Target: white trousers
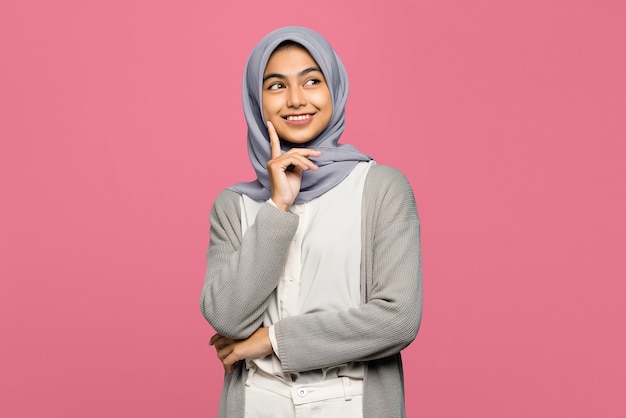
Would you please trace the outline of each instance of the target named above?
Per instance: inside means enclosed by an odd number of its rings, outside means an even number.
[[[363,381],[344,377],[339,378],[313,384],[287,384],[276,379],[258,375],[252,372],[246,383],[245,392],[245,418],[363,418],[362,406]]]

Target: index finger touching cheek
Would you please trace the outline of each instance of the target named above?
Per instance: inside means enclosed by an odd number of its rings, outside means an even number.
[[[270,141],[271,153],[273,159],[281,155],[281,151],[279,138],[273,125],[270,121],[266,121],[267,124]]]

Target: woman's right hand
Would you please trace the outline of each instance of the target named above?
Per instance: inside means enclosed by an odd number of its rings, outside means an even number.
[[[272,158],[267,163],[267,168],[269,173],[271,192],[271,199],[278,208],[286,212],[294,201],[300,190],[302,173],[307,170],[316,170],[319,168],[308,158],[312,156],[316,157],[321,155],[320,151],[315,150],[308,148],[293,148],[281,154],[280,141],[275,129],[271,122],[267,121],[268,132],[269,134]],[[289,166],[293,166],[293,170],[288,170]]]
[[[235,363],[241,360],[250,359],[258,359],[264,357],[273,352],[268,327],[261,327],[249,337],[241,340],[237,340],[223,336],[218,333],[211,337],[209,344],[215,347],[216,353],[222,363],[226,374],[235,370]]]

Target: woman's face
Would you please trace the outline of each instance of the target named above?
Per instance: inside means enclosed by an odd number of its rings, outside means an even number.
[[[306,50],[298,46],[288,46],[278,50],[271,55],[264,72],[262,90],[262,108],[264,120],[272,122],[280,139],[299,144],[307,143],[321,133],[329,123],[333,112],[331,96],[325,78],[318,65]]]

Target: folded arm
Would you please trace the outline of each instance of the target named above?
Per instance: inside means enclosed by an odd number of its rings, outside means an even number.
[[[207,269],[200,302],[202,313],[214,329],[221,335],[236,339],[247,338],[261,326],[263,316],[269,302],[269,298],[276,287],[285,265],[289,244],[295,234],[298,224],[298,216],[281,210],[268,203],[261,208],[253,225],[246,231],[245,238],[241,236],[240,194],[227,190],[221,193],[216,200],[212,210],[210,220],[211,224],[210,243],[207,255]]]
[[[365,361],[389,356],[397,353],[408,345],[415,338],[421,321],[422,299],[420,237],[420,226],[412,190],[404,177],[399,172],[388,167],[375,166],[369,171],[375,170],[375,175],[366,185],[364,200],[366,220],[363,228],[364,240],[361,269],[365,277],[367,299],[362,305],[339,312],[321,312],[284,318],[274,325],[279,349],[278,354],[285,372],[297,372],[327,367],[353,361]]]

